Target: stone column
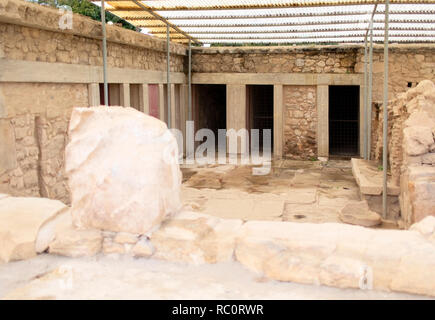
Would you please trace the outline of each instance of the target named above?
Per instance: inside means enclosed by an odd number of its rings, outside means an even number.
[[[120,86],[120,102],[121,106],[128,107],[130,107],[130,87],[128,83],[122,83]]]
[[[149,114],[149,88],[148,84],[140,84],[139,87],[139,99],[140,111],[144,112],[145,114]]]
[[[317,128],[317,136],[318,156],[323,157],[329,157],[329,89],[328,85],[317,85],[317,113],[318,117]]]
[[[89,106],[99,106],[100,104],[100,99],[99,84],[97,83],[91,83],[89,84],[88,85],[88,96]]]
[[[273,111],[273,125],[274,129],[273,136],[273,153],[275,158],[281,158],[283,154],[283,120],[284,116],[283,109],[283,85],[274,85],[274,95],[273,100],[274,98]]]
[[[246,129],[246,85],[227,85],[227,104],[226,108],[227,120],[227,131],[231,129],[235,129],[237,131],[241,129]],[[241,149],[241,140],[238,136],[238,147],[237,152],[240,153],[243,151],[249,151]],[[229,146],[227,143],[227,149],[229,152]],[[247,138],[249,139],[249,135]]]

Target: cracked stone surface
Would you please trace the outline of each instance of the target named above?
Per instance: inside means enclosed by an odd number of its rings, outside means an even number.
[[[233,218],[245,221],[256,220],[306,222],[314,223],[337,222],[343,222],[339,219],[340,211],[348,204],[360,200],[359,188],[352,174],[351,162],[342,160],[331,160],[327,162],[313,161],[284,160],[272,161],[271,169],[268,175],[252,175],[252,166],[220,165],[196,166],[181,166],[183,175],[183,182],[181,196],[183,204],[187,209],[223,218]],[[380,227],[390,228],[396,226],[389,224]]]

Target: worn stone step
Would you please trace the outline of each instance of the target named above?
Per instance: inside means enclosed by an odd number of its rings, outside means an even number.
[[[352,158],[351,160],[352,168],[352,172],[355,179],[360,189],[361,194],[366,195],[382,195],[383,189],[383,172],[378,169],[378,165],[375,161],[365,160],[364,159]],[[400,187],[394,184],[390,181],[387,181],[387,194],[391,196],[398,196],[400,193]]]

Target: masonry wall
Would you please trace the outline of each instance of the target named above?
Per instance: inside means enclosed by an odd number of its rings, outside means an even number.
[[[429,215],[435,215],[435,199],[434,195],[435,189],[435,83],[426,80],[419,83],[417,87],[413,88],[391,100],[388,106],[389,121],[388,126],[388,163],[392,182],[400,186],[401,192],[399,198],[403,222],[407,227]],[[377,137],[375,144],[375,159],[382,160],[383,141],[382,136],[383,122],[382,113],[383,107],[380,107],[380,116],[376,131]]]
[[[408,45],[390,45],[389,54],[389,99],[394,99],[399,94],[405,92],[409,89],[408,85],[414,87],[423,80],[428,80],[435,81],[435,46],[431,44],[410,44]],[[382,46],[377,45],[374,47],[373,60],[373,101],[383,101],[383,73],[384,69],[383,50]],[[354,67],[354,73],[364,73],[364,50],[359,50],[357,57],[357,62]]]
[[[193,72],[242,73],[349,73],[353,72],[357,57],[358,48],[318,47],[304,48],[282,47],[259,47],[245,48],[214,48],[206,49],[202,48],[193,51],[192,66]]]
[[[308,159],[317,156],[317,144],[316,140],[317,124],[316,86],[283,86],[284,104],[284,156],[295,159]]]
[[[64,150],[68,140],[67,131],[72,108],[99,104],[98,82],[101,82],[101,68],[96,68],[102,66],[101,25],[87,17],[73,14],[73,29],[61,30],[58,25],[60,14],[57,10],[19,0],[0,0],[0,193],[7,193],[17,196],[41,196],[60,200],[69,204],[70,198],[64,170]],[[107,26],[108,68],[117,68],[121,76],[118,95],[122,96],[122,105],[128,105],[130,100],[129,83],[137,83],[144,74],[143,83],[147,82],[146,75],[151,72],[157,84],[163,82],[163,76],[166,72],[166,42],[132,31],[115,26]],[[184,72],[186,56],[186,46],[171,43],[171,72]],[[66,66],[77,67],[66,72]],[[149,98],[144,96],[141,86],[142,100]],[[16,72],[23,76],[15,77]],[[108,73],[113,75],[115,69]],[[49,66],[51,71],[47,72]]]

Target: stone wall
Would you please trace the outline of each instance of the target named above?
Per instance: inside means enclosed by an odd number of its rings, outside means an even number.
[[[192,67],[192,72],[235,73],[352,73],[356,62],[358,49],[354,47],[318,46],[316,47],[267,47],[237,48],[201,48],[193,50]]]
[[[101,24],[87,17],[76,14],[73,15],[72,29],[61,30],[58,26],[61,15],[58,10],[19,0],[0,0],[0,58],[34,61],[55,62],[101,66],[102,60]],[[110,67],[166,71],[166,42],[140,33],[122,28],[118,26],[107,25],[107,62]],[[186,47],[175,43],[171,47],[171,71],[182,72],[185,65]]]
[[[83,84],[12,83],[0,83],[0,130],[2,134],[1,144],[3,149],[10,156],[3,158],[0,164],[0,193],[6,193],[16,196],[42,196],[61,200],[65,203],[69,203],[69,194],[64,173],[64,151],[67,140],[67,128],[72,108],[79,106],[88,106],[88,93],[87,86]]]
[[[65,203],[71,202],[64,172],[64,151],[67,140],[67,129],[72,108],[89,106],[88,83],[51,83],[7,82],[3,79],[0,69],[0,149],[1,153],[0,166],[0,193],[4,192],[16,196],[41,196],[61,200]],[[0,0],[0,60],[7,62],[27,61],[57,63],[87,66],[102,66],[102,57],[101,24],[87,17],[73,14],[72,29],[59,29],[59,20],[61,13],[55,9],[19,0]],[[107,25],[107,42],[108,66],[129,69],[166,71],[166,42],[146,35],[119,27]],[[186,59],[186,46],[171,43],[171,71],[183,73]]]
[[[414,87],[421,81],[426,79],[435,81],[435,46],[432,44],[394,44],[389,46],[389,99],[391,99],[411,88],[407,85]],[[373,56],[373,101],[383,101],[383,73],[384,69],[383,50],[383,45],[375,45]],[[364,73],[364,51],[361,49],[358,53],[357,58],[357,62],[354,67],[354,72],[359,73]]]
[[[399,196],[402,219],[407,227],[429,215],[435,215],[435,86],[433,82],[425,80],[416,87],[401,94],[395,99],[391,101],[388,107],[388,118],[389,122],[388,129],[388,152],[389,168],[392,180],[396,185],[400,185],[401,192]],[[382,107],[379,109],[379,121],[377,127],[377,136],[374,157],[380,161],[382,157],[383,142],[382,137],[383,124]]]
[[[296,159],[309,159],[317,156],[317,144],[316,140],[317,124],[316,86],[283,86],[284,104],[284,156]]]

